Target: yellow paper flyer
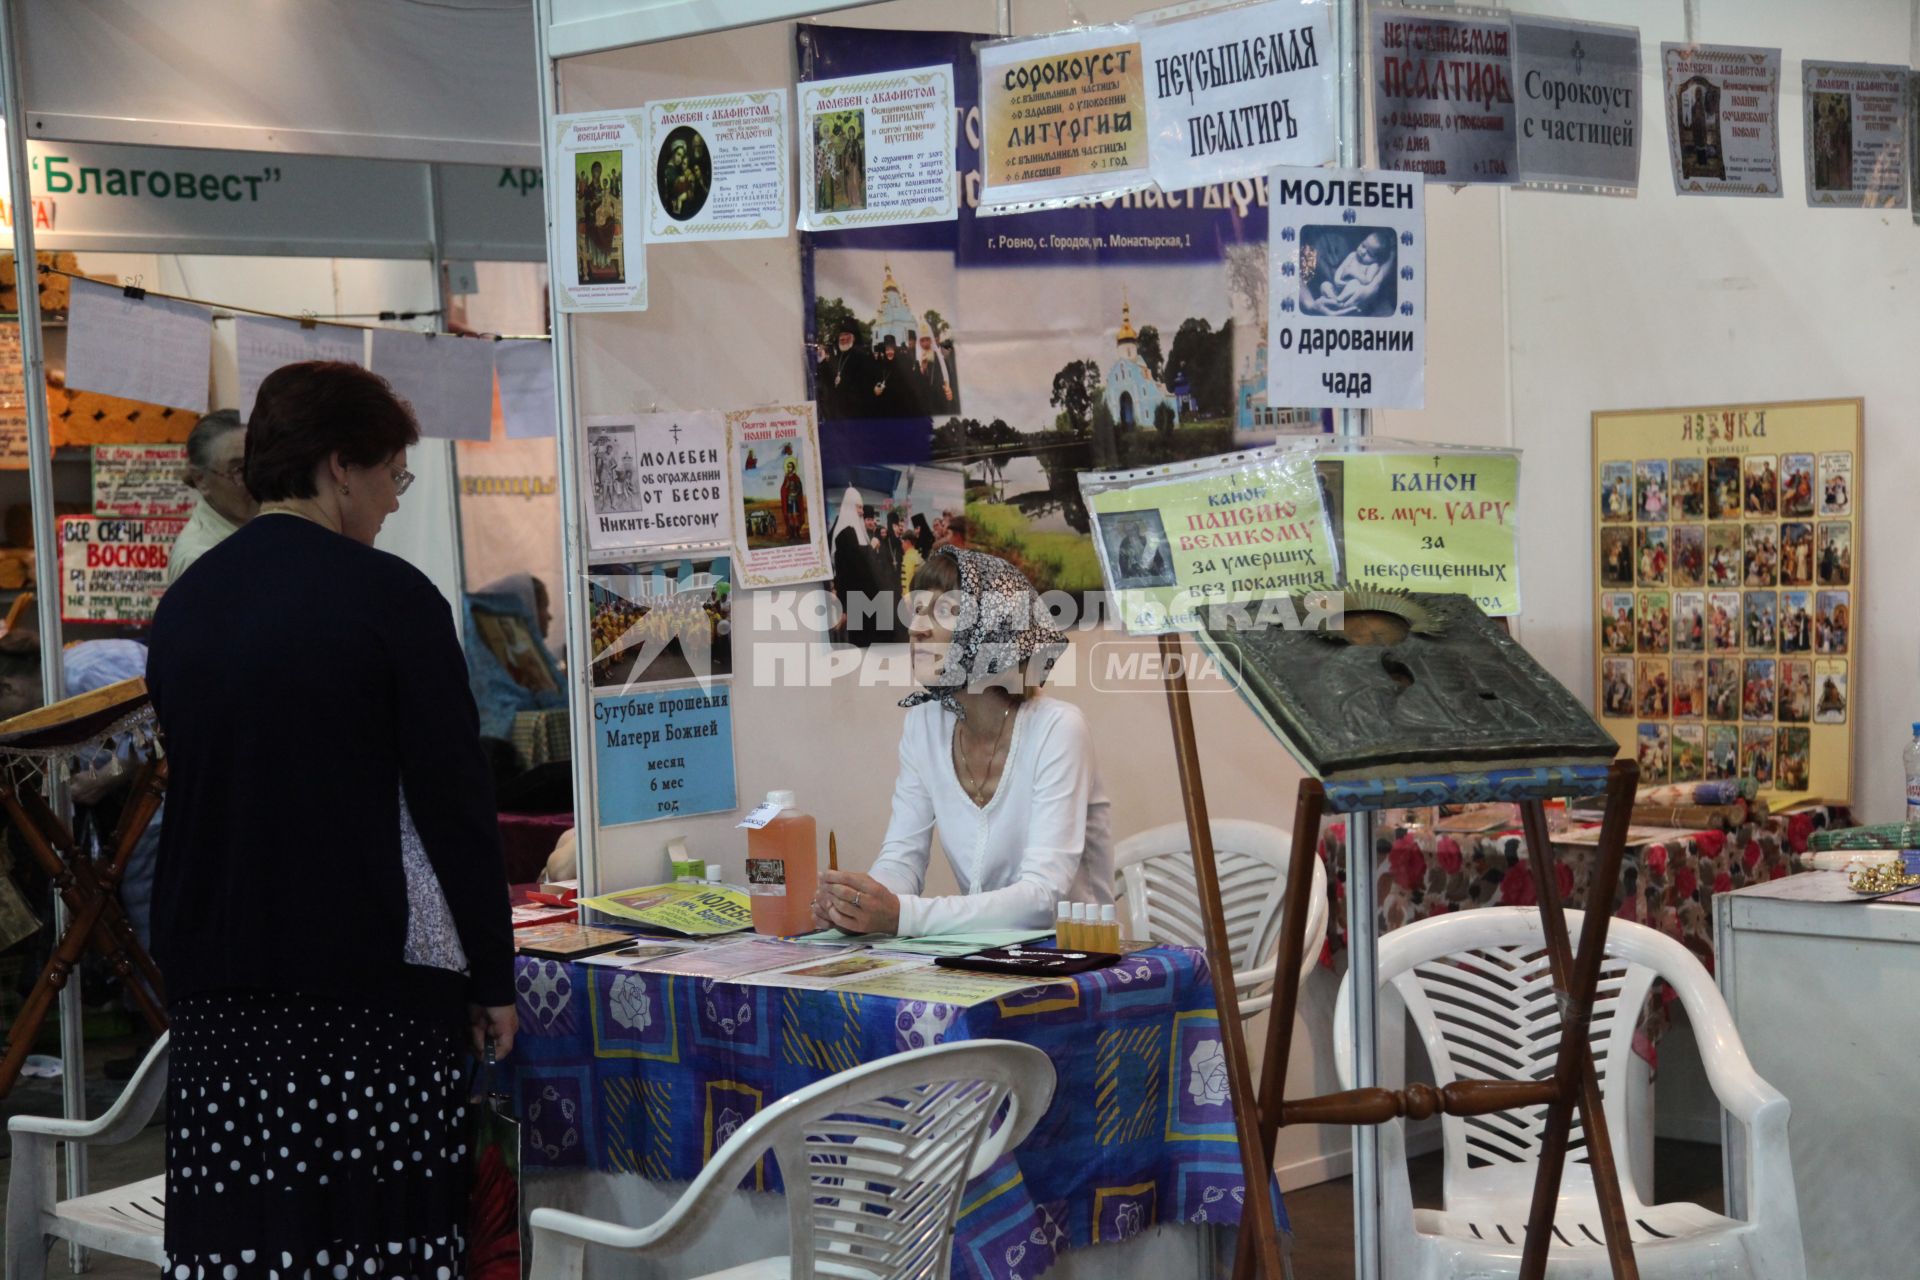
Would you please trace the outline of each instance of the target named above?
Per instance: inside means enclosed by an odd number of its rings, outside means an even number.
[[[1325,510],[1309,451],[1275,447],[1178,464],[1080,476],[1106,581],[1123,624],[1134,635],[1198,629],[1203,607],[1300,594],[1334,585],[1336,567]]]
[[[669,884],[629,889],[579,901],[580,905],[615,917],[692,936],[710,936],[740,931],[752,925],[749,898],[739,891],[692,885]]]
[[[984,45],[979,52],[983,133],[983,205],[1111,194],[1143,186],[1148,180],[1148,125],[1140,40],[1130,25],[1093,27]]]
[[[1519,457],[1507,452],[1464,453],[1363,453],[1342,456],[1343,555],[1349,583],[1468,595],[1490,616],[1512,616],[1520,611],[1515,534]]]

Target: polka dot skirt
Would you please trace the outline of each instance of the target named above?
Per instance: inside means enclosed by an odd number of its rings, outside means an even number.
[[[167,1121],[166,1280],[362,1280],[373,1277],[455,1280],[463,1270],[468,1184],[465,1056],[456,1029],[393,1011],[358,1009],[306,996],[247,991],[194,996],[174,1002],[171,1012]]]

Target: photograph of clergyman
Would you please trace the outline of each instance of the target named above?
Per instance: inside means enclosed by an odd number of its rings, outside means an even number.
[[[1698,524],[1680,524],[1671,527],[1671,570],[1673,585],[1677,587],[1700,587],[1706,585],[1706,527]]]
[[[1707,659],[1707,674],[1706,715],[1709,720],[1732,721],[1739,719],[1741,695],[1742,660],[1734,657]]]
[[[1638,760],[1641,778],[1648,782],[1664,782],[1668,780],[1670,748],[1670,727],[1665,723],[1639,723],[1637,731]]]
[[[1671,464],[1669,501],[1673,520],[1703,520],[1706,514],[1706,494],[1705,459],[1695,457],[1675,459]]]
[[[1632,472],[1632,464],[1627,461],[1603,461],[1601,465],[1600,507],[1602,520],[1609,522],[1627,522],[1632,520],[1634,506]]]

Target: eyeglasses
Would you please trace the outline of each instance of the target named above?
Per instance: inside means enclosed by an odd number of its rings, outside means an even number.
[[[396,497],[404,496],[416,478],[413,473],[405,469],[392,469],[390,473],[393,481]]]

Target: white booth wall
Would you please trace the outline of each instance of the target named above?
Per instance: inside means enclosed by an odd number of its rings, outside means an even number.
[[[1856,813],[1865,821],[1896,817],[1905,726],[1920,709],[1920,668],[1913,659],[1920,595],[1895,588],[1904,492],[1920,474],[1920,444],[1902,424],[1914,405],[1910,336],[1919,330],[1910,267],[1920,243],[1907,211],[1811,211],[1801,193],[1799,59],[1875,59],[1907,48],[1913,11],[1900,0],[1851,0],[1839,7],[1764,0],[1696,5],[1700,40],[1783,46],[1784,196],[1776,200],[1675,197],[1659,108],[1659,42],[1682,39],[1682,5],[1650,0],[1571,4],[1539,0],[1528,11],[1640,25],[1645,72],[1640,195],[1633,199],[1429,186],[1430,312],[1426,409],[1376,415],[1379,435],[1523,449],[1520,639],[1584,699],[1593,685],[1590,417],[1592,410],[1861,395],[1866,398],[1864,587],[1874,605],[1859,633],[1864,678],[1873,682],[1856,726]],[[744,406],[805,396],[797,236],[784,239],[649,248],[650,311],[585,317],[574,323],[577,414]],[[772,648],[801,638],[776,626],[770,593],[752,592],[735,616],[734,757],[741,805],[783,786],[838,833],[843,867],[870,865],[886,823],[903,690],[848,677],[800,688],[755,680]],[[561,111],[630,108],[659,97],[792,83],[793,26],[782,23],[567,59],[561,66]],[[1123,694],[1093,690],[1086,676],[1109,647],[1149,647],[1109,631],[1075,634],[1074,683],[1053,691],[1083,708],[1092,726],[1118,837],[1182,817],[1164,699],[1149,682]],[[1211,813],[1290,826],[1298,768],[1235,697],[1213,686],[1194,703]],[[745,839],[728,814],[599,831],[600,884],[612,888],[661,878],[666,841],[678,835],[737,875]],[[992,30],[991,0],[895,1],[822,18],[845,26]],[[1314,1050],[1295,1055],[1290,1094],[1334,1088],[1329,1047],[1334,977],[1322,969],[1311,979],[1296,1031]],[[1289,1187],[1345,1171],[1345,1130],[1286,1130],[1276,1166]],[[1074,5],[1024,2],[1014,7],[1015,34],[1129,17],[1138,6],[1106,0]],[[952,887],[938,858],[934,891]]]

